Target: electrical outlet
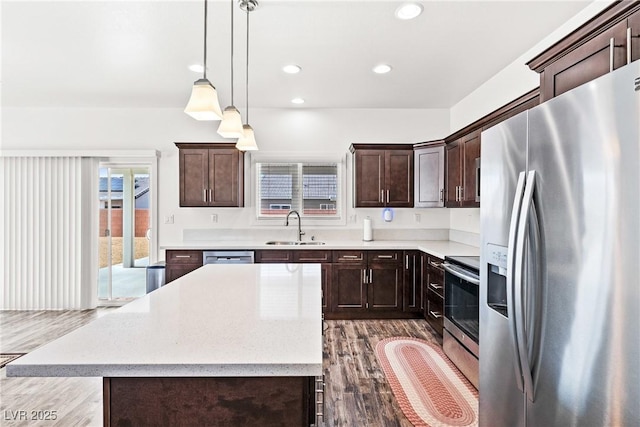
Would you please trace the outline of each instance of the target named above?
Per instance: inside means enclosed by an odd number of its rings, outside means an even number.
[[[211,222],[213,223],[217,223],[218,221],[218,215],[216,214],[211,214]]]
[[[357,222],[357,215],[355,214],[352,215],[351,214],[349,218],[350,222],[355,223]]]
[[[174,215],[168,215],[166,216],[165,217],[165,224],[174,224]]]
[[[416,223],[420,223],[421,219],[421,215],[419,213],[415,213],[414,216],[415,221]]]

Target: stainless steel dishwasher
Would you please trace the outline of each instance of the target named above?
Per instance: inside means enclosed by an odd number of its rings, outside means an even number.
[[[254,251],[203,251],[203,265],[212,264],[254,264]]]

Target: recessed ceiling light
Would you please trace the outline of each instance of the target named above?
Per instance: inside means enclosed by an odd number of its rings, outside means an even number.
[[[296,74],[300,72],[301,71],[301,67],[297,65],[293,64],[291,64],[283,67],[283,71],[286,73],[291,74]]]
[[[303,104],[305,102],[304,99],[300,98],[294,98],[290,101],[294,104]]]
[[[384,74],[390,72],[392,68],[389,65],[385,64],[379,64],[373,68],[373,72],[377,73],[378,74]]]
[[[191,64],[193,65],[189,65],[188,68],[189,70],[198,73],[202,73],[204,72],[204,68],[203,65],[199,64]]]
[[[395,13],[396,17],[403,20],[409,20],[415,18],[421,14],[423,10],[423,5],[416,3],[405,3],[398,8]]]

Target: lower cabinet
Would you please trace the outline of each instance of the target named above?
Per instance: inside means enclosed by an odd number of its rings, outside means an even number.
[[[423,255],[427,255],[419,251],[404,251],[404,280],[403,311],[410,316],[421,317],[424,311],[423,284]]]
[[[273,250],[269,249],[265,250],[255,250],[255,263],[321,263],[322,308],[323,313],[327,313],[331,307],[329,306],[331,286],[330,285],[332,277],[332,250]]]
[[[426,254],[422,254],[423,260],[423,287],[424,317],[433,329],[442,336],[443,331],[444,311],[444,271],[442,267],[442,259]]]
[[[203,265],[202,250],[167,250],[165,254],[166,259],[165,274],[165,283],[168,283],[202,266]]]
[[[330,295],[330,318],[393,318],[406,317],[403,312],[403,278],[402,251],[333,251],[332,277]]]

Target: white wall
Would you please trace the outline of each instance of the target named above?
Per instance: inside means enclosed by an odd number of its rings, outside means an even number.
[[[559,28],[526,52],[450,109],[451,131],[453,132],[464,127],[537,87],[540,83],[539,74],[529,69],[526,63],[583,24],[611,4],[612,0],[596,0]],[[466,232],[479,233],[479,213],[465,213],[466,210],[451,209],[450,225],[451,229]]]
[[[179,109],[100,109],[4,108],[3,113],[2,150],[134,150],[155,149],[161,152],[159,167],[159,245],[166,246],[182,243],[184,230],[197,229],[245,229],[253,220],[252,200],[247,200],[248,207],[235,209],[223,208],[179,208],[178,179],[178,151],[173,142],[224,142],[216,133],[217,122],[197,122],[186,115]],[[411,143],[439,138],[449,133],[449,111],[445,109],[424,110],[414,109],[309,110],[304,109],[262,110],[251,110],[251,123],[255,131],[261,154],[272,152],[325,153],[346,158],[350,143],[374,142]],[[449,214],[447,209],[398,209],[393,223],[385,223],[380,220],[379,209],[352,209],[349,197],[347,217],[356,215],[356,219],[338,228],[360,229],[364,216],[369,215],[374,219],[374,228],[394,228],[449,229]],[[273,227],[275,233],[288,232],[280,223]],[[173,215],[174,224],[165,224],[163,219]],[[211,223],[212,213],[218,214],[218,223]],[[347,189],[350,189],[350,174],[347,170]],[[419,223],[414,213],[420,213]]]

